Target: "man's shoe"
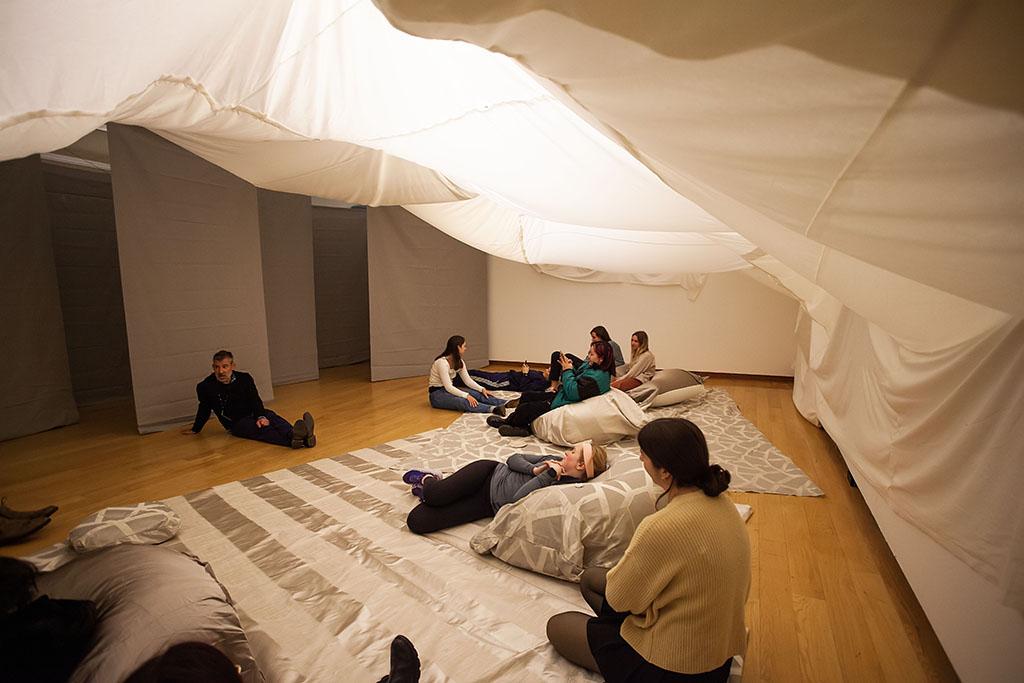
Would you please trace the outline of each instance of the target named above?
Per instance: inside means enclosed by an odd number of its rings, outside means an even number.
[[[498,428],[498,432],[501,436],[510,437],[523,437],[530,436],[531,434],[530,430],[526,428],[506,424]]]
[[[390,651],[390,671],[388,679],[389,683],[418,683],[420,676],[420,661],[416,650],[411,642],[403,635],[398,635],[392,640]]]
[[[504,418],[507,413],[506,409],[504,405],[500,405],[492,407],[492,413],[497,416]]]
[[[497,415],[491,415],[487,417],[486,422],[489,427],[499,428],[506,424],[505,418]]]
[[[24,519],[11,519],[4,517],[0,517],[0,545],[2,545],[14,543],[34,533],[48,524],[52,520],[48,517],[39,517]]]
[[[303,419],[295,420],[293,427],[293,432],[291,440],[291,448],[296,449],[304,447],[308,432],[306,425]]]
[[[302,419],[306,427],[307,433],[304,442],[305,447],[312,448],[316,446],[316,437],[314,433],[314,417],[308,412],[304,412]]]
[[[4,517],[10,519],[30,519],[44,517],[51,517],[59,508],[52,505],[39,509],[30,511],[17,511],[6,506],[6,497],[0,500],[0,517]]]

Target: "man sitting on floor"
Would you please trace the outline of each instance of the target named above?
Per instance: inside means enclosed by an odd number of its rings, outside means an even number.
[[[232,352],[220,349],[213,357],[212,373],[196,386],[199,405],[193,425],[183,430],[182,434],[198,434],[207,422],[212,411],[227,431],[235,436],[293,448],[314,447],[316,443],[313,417],[308,411],[292,425],[286,420],[264,406],[251,374],[236,371]]]

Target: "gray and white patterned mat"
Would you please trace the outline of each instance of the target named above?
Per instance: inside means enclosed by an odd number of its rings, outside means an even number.
[[[712,460],[730,471],[732,477],[731,490],[803,496],[822,496],[823,492],[784,454],[772,445],[758,429],[742,415],[734,400],[723,389],[711,389],[702,396],[677,405],[648,410],[648,415],[653,419],[661,417],[685,417],[700,426],[706,436]],[[486,415],[466,413],[459,417],[450,427],[409,437],[407,441],[418,445],[417,455],[424,466],[450,472],[474,460],[484,458],[503,460],[515,452],[558,453],[563,449],[533,437],[505,438],[486,425]],[[639,457],[639,447],[635,439],[627,439],[608,446],[610,465],[624,457]]]

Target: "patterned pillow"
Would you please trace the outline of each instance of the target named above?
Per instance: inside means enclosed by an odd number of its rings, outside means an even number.
[[[471,549],[481,554],[490,553],[509,564],[549,576],[576,582],[586,567],[612,567],[621,559],[640,521],[655,510],[654,504],[662,491],[650,481],[638,456],[633,453],[609,450],[609,457],[615,457],[608,470],[590,482],[547,487],[534,492],[513,504],[502,507],[492,521],[471,539]],[[735,504],[743,520],[747,520],[752,511],[749,505]]]
[[[620,454],[607,471],[590,482],[547,487],[531,494],[516,503],[502,507],[493,520],[471,540],[471,546],[478,554],[490,553],[510,564],[543,574],[576,582],[584,569],[589,566],[612,567],[621,558],[640,520],[654,511],[656,491],[648,478],[638,457],[633,454]]]
[[[143,545],[160,543],[175,536],[182,525],[180,517],[166,504],[158,502],[148,502],[130,506],[105,508],[87,517],[69,533],[68,541],[72,548],[81,553],[116,545],[125,544]]]

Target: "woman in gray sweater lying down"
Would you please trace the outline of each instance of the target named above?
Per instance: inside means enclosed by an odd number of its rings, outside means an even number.
[[[415,534],[426,534],[495,515],[502,506],[519,500],[535,490],[548,486],[589,480],[607,469],[607,452],[602,446],[584,442],[574,446],[562,456],[548,455],[513,454],[504,464],[493,460],[480,460],[472,462],[446,477],[429,470],[410,470],[403,475],[403,481],[413,486],[413,492],[423,501],[408,514],[407,527]]]

